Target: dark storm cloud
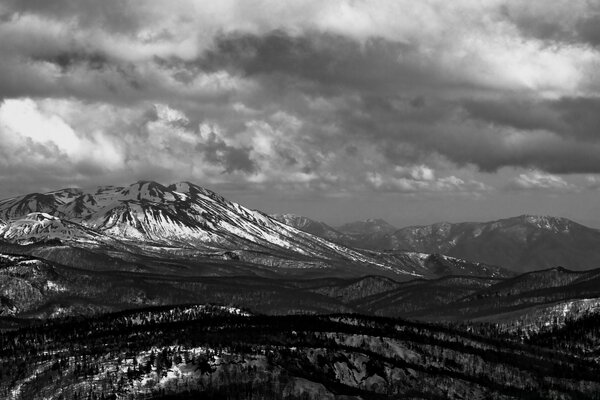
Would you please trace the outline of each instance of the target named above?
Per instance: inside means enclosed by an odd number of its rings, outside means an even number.
[[[574,97],[564,97],[556,100],[551,100],[509,99],[492,101],[480,100],[470,100],[463,103],[465,109],[471,117],[495,124],[507,126],[523,130],[546,130],[557,134],[566,139],[572,139],[596,142],[600,141],[598,130],[600,123],[600,98]]]
[[[515,139],[511,133],[504,133],[497,131],[487,131],[482,127],[454,127],[444,131],[435,136],[426,136],[428,149],[436,151],[460,165],[474,164],[483,172],[494,172],[503,167],[511,167],[534,168],[557,174],[592,173],[600,173],[600,145],[566,141],[552,134],[532,135],[532,136],[517,134]]]
[[[494,172],[503,167],[537,168],[549,172],[563,174],[600,172],[600,140],[597,129],[600,124],[599,102],[595,99],[580,99],[568,98],[540,103],[524,100],[491,101],[481,100],[477,101],[435,102],[421,107],[415,111],[405,105],[408,101],[386,101],[367,97],[342,112],[341,119],[345,132],[356,137],[371,137],[374,143],[378,143],[381,153],[393,164],[432,162],[432,154],[436,154],[462,166],[473,165],[485,172]],[[467,110],[466,116],[461,110]]]
[[[196,145],[196,150],[203,154],[205,160],[211,163],[222,165],[225,173],[229,173],[237,171],[251,173],[255,171],[257,167],[253,160],[250,157],[250,148],[246,147],[238,148],[227,145],[223,140],[219,139],[215,133],[210,133],[206,141]]]
[[[41,56],[34,58],[34,61],[46,61],[55,64],[60,67],[62,73],[66,73],[74,67],[83,67],[92,70],[101,70],[107,67],[109,64],[107,57],[101,53],[97,52],[88,53],[80,51],[68,51],[62,52],[45,57]]]
[[[555,12],[547,5],[532,3],[530,7],[523,7],[523,3],[514,3],[501,7],[501,13],[512,23],[517,27],[524,36],[531,37],[550,42],[583,43],[595,46],[600,45],[600,4],[595,2],[559,2]],[[561,6],[565,7],[564,12],[560,12]],[[580,7],[585,4],[584,8]]]
[[[584,41],[596,46],[600,45],[600,9],[598,14],[584,18],[580,21],[577,27],[578,36]]]
[[[545,129],[550,130],[555,130],[560,128],[561,122],[558,115],[549,108],[548,104],[527,100],[517,98],[503,101],[495,100],[473,99],[464,101],[463,105],[470,117],[494,124],[508,126],[518,129],[529,130]]]
[[[30,14],[57,20],[65,20],[76,23],[80,29],[86,29],[97,27],[113,32],[133,34],[143,26],[145,12],[131,1],[107,0],[98,1],[90,0],[54,0],[50,1],[40,0],[6,0],[6,5],[9,11],[5,14],[16,19],[20,16]]]
[[[197,60],[191,64],[205,71],[216,71],[224,69],[248,76],[267,77],[271,80],[286,77],[298,78],[316,84],[303,89],[308,90],[331,90],[335,89],[358,90],[362,92],[396,92],[406,85],[436,79],[430,73],[413,65],[414,60],[419,57],[415,48],[403,43],[390,41],[380,38],[371,38],[364,43],[339,35],[317,32],[310,32],[300,35],[292,35],[282,30],[275,30],[262,35],[234,33],[217,37],[213,46]]]

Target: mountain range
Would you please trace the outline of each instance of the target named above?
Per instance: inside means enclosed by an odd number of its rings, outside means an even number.
[[[0,398],[22,399],[65,398],[122,398],[180,399],[205,398],[367,399],[410,398],[541,398],[592,399],[599,392],[597,315],[600,310],[600,267],[595,260],[598,231],[561,218],[524,216],[487,223],[439,224],[398,229],[378,218],[334,227],[292,214],[268,215],[230,201],[212,191],[184,181],[167,186],[143,180],[124,187],[108,186],[88,190],[70,189],[24,195],[0,201]],[[519,273],[547,263],[553,267]]]
[[[600,230],[584,226],[566,218],[543,216],[523,215],[489,222],[439,223],[423,226],[414,226],[397,229],[372,230],[368,228],[362,229],[360,223],[348,224],[336,229],[318,231],[312,227],[322,224],[303,217],[288,218],[287,223],[317,235],[324,231],[330,240],[356,247],[381,251],[388,250],[442,254],[460,259],[505,267],[518,273],[561,266],[577,270],[584,270],[600,266]],[[349,226],[356,227],[349,232],[343,228]],[[363,226],[368,226],[370,221],[365,221]],[[296,224],[300,220],[304,221],[302,225]]]
[[[186,182],[164,186],[155,182],[141,181],[125,187],[105,186],[89,191],[66,189],[45,193],[35,193],[0,201],[0,218],[4,221],[0,227],[0,239],[11,244],[21,245],[20,250],[31,248],[29,254],[76,267],[83,256],[81,249],[98,253],[101,259],[107,254],[130,261],[145,257],[158,258],[170,257],[170,265],[179,257],[200,259],[231,258],[258,266],[253,273],[259,273],[266,268],[283,275],[300,274],[350,276],[381,274],[403,280],[419,277],[429,277],[439,275],[431,268],[432,260],[428,254],[417,252],[403,252],[385,253],[355,249],[300,230],[258,211],[246,208],[202,187]],[[435,263],[446,273],[508,275],[500,268],[448,258],[437,258]],[[200,264],[195,270],[198,275],[218,275],[223,273]],[[238,263],[229,263],[230,274],[239,269]],[[52,246],[62,246],[61,252],[51,251]],[[159,272],[164,268],[155,268]]]
[[[499,254],[487,259],[496,262],[529,244],[551,237],[571,237],[571,243],[584,234],[589,235],[588,249],[593,253],[592,240],[595,231],[565,219],[525,216],[491,223],[439,224],[429,227],[395,228],[384,221],[376,219],[347,224],[336,228],[291,214],[269,216],[227,200],[214,192],[187,182],[165,186],[154,182],[142,181],[125,187],[105,186],[88,191],[69,189],[17,197],[0,201],[0,241],[3,269],[0,274],[0,315],[22,318],[43,318],[82,313],[122,310],[146,304],[160,305],[211,302],[236,304],[267,313],[314,312],[355,312],[377,315],[435,320],[501,319],[504,313],[512,312],[513,321],[539,314],[539,309],[558,309],[571,301],[583,311],[594,307],[597,294],[593,288],[595,270],[580,274],[561,268],[519,276],[493,264],[468,261],[451,255],[462,249],[480,249],[480,254]],[[523,282],[530,282],[521,289],[503,290]],[[376,241],[385,241],[384,249],[373,249]],[[528,254],[535,254],[541,248],[530,248]],[[459,253],[477,259],[472,253]],[[580,277],[571,282],[565,277]]]

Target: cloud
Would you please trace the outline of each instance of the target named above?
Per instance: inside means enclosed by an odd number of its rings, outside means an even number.
[[[553,132],[565,138],[596,142],[600,140],[597,134],[597,127],[600,123],[600,98],[594,97],[563,97],[551,100],[538,100],[527,98],[509,98],[493,100],[468,100],[463,103],[465,109],[471,117],[482,121],[526,131],[544,130]]]
[[[502,6],[502,11],[506,18],[518,28],[524,35],[551,42],[575,43],[580,42],[595,46],[600,45],[600,5],[594,2],[574,2],[562,0],[553,2],[552,7],[540,2],[528,2],[510,1]]]
[[[600,177],[599,177],[595,175],[589,175],[585,177],[585,183],[584,185],[586,189],[595,190],[596,190],[600,189]]]
[[[368,183],[371,188],[380,191],[407,193],[426,192],[465,193],[469,193],[473,194],[490,190],[491,188],[481,182],[474,180],[470,180],[466,181],[453,175],[437,178],[433,170],[427,166],[421,165],[407,167],[396,167],[391,174],[383,174],[379,172],[369,172],[366,174]]]
[[[2,140],[4,150],[13,153],[12,155],[5,154],[5,160],[14,157],[14,154],[26,154],[34,160],[43,160],[47,161],[53,158],[60,160],[68,164],[93,165],[101,169],[112,169],[121,167],[123,163],[122,156],[110,139],[101,133],[91,132],[89,136],[79,136],[67,122],[59,115],[48,109],[48,104],[39,105],[30,99],[6,100],[0,106],[0,136]]]
[[[0,3],[0,133],[6,165],[27,164],[29,180],[49,181],[48,171],[54,171],[57,182],[144,178],[197,180],[206,184],[302,191],[385,191],[405,193],[486,192],[497,171],[503,168],[529,168],[541,175],[514,176],[517,187],[542,185],[541,176],[600,172],[600,143],[598,139],[600,85],[597,72],[600,64],[596,24],[598,8],[590,2],[525,3],[509,0],[479,2],[310,0],[295,2],[225,0],[216,2],[184,0],[174,2],[10,0]],[[475,180],[472,170],[481,172]]]
[[[569,183],[559,176],[548,174],[538,171],[532,171],[527,173],[521,174],[510,182],[509,188],[513,189],[528,190],[548,190],[557,191],[574,190],[575,186]]]

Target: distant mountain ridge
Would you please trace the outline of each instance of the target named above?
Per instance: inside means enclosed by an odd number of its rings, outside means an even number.
[[[600,231],[577,223],[566,218],[543,216],[522,215],[516,217],[487,222],[441,223],[425,226],[417,226],[400,229],[385,237],[376,247],[410,251],[433,252],[469,260],[500,265],[521,272],[558,266],[563,266],[573,269],[588,269],[600,266]]]
[[[322,237],[337,243],[352,246],[354,241],[354,239],[350,236],[341,232],[325,223],[320,221],[316,221],[306,217],[294,214],[287,213],[285,214],[271,214],[271,217],[285,224],[306,232]]]
[[[354,247],[382,251],[386,250],[416,252],[431,254],[441,254],[470,261],[502,266],[518,272],[523,272],[562,266],[577,270],[600,267],[600,230],[584,226],[566,218],[546,216],[523,215],[515,217],[487,222],[472,222],[452,223],[444,222],[421,226],[411,226],[399,229],[368,230],[369,223],[361,222],[346,224],[344,229],[337,228],[341,235],[336,237],[330,235],[330,240],[348,244]],[[318,226],[321,222],[312,221],[309,226]],[[313,233],[319,235],[317,231]]]
[[[344,233],[358,235],[380,233],[390,233],[398,229],[384,220],[379,218],[377,219],[369,219],[347,223],[338,227],[338,230]]]

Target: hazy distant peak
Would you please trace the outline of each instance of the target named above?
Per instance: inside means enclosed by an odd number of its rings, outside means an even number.
[[[536,229],[540,229],[546,231],[550,231],[558,233],[561,232],[567,232],[572,228],[580,225],[573,221],[563,217],[558,217],[542,215],[534,215],[524,214],[519,216],[502,220],[496,221],[493,223],[498,224],[520,225]]]
[[[275,219],[283,223],[294,227],[300,229],[311,223],[316,223],[318,222],[304,216],[291,213],[284,213],[282,214],[271,214],[270,216]]]
[[[398,229],[386,221],[380,218],[371,218],[365,220],[357,221],[345,224],[337,228],[341,232],[349,234],[360,234],[383,233],[390,233]]]

